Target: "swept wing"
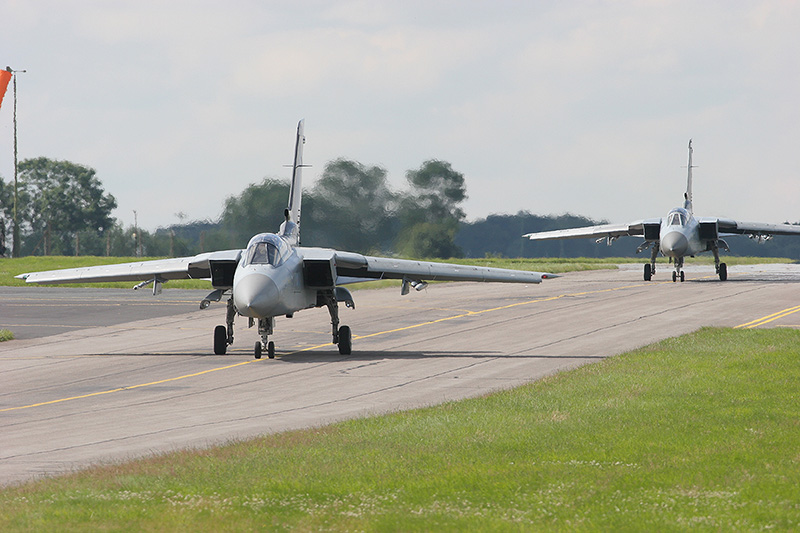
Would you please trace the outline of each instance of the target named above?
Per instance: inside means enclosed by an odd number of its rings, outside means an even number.
[[[580,238],[587,238],[591,237],[598,238],[604,237],[611,238],[617,238],[623,236],[642,236],[644,233],[644,221],[638,221],[626,224],[609,224],[567,229],[530,233],[523,235],[531,240],[550,240]],[[653,221],[657,224],[660,223],[660,219]]]
[[[718,227],[718,231],[723,234],[765,235],[800,235],[800,225],[780,224],[774,224],[754,222],[741,222],[730,219],[718,218],[700,218],[699,222],[712,221],[716,220]]]
[[[496,268],[367,256],[356,253],[317,248],[296,248],[306,262],[328,262],[333,266],[339,283],[385,279],[403,279],[423,281],[459,281],[529,283],[540,283],[542,279],[558,277],[552,274]],[[183,279],[207,279],[212,277],[212,263],[239,262],[243,250],[230,250],[187,257],[47,271],[24,274],[16,276],[30,283],[51,284],[113,282],[138,282],[156,279],[162,282]]]
[[[50,284],[114,282],[138,282],[156,279],[162,281],[186,279],[205,279],[211,277],[211,265],[213,261],[238,261],[243,250],[228,250],[187,257],[133,262],[127,263],[55,270],[21,274],[16,277],[29,283]]]
[[[297,248],[305,263],[320,262],[329,262],[335,270],[338,284],[356,281],[366,281],[384,279],[402,279],[418,281],[462,281],[485,282],[531,283],[539,283],[544,279],[550,279],[558,276],[539,272],[511,270],[507,269],[434,262],[367,256],[361,254],[320,248]]]

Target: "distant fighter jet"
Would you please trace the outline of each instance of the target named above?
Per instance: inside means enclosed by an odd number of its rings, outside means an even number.
[[[227,298],[226,325],[216,326],[213,337],[214,354],[223,355],[234,340],[233,327],[236,314],[249,317],[250,328],[257,322],[260,339],[254,346],[255,357],[260,359],[264,349],[272,359],[275,352],[274,342],[267,339],[273,332],[276,316],[292,317],[295,312],[308,308],[327,307],[331,318],[333,343],[338,345],[340,354],[350,354],[352,347],[351,329],[347,326],[339,326],[338,302],[344,302],[349,309],[355,307],[351,293],[342,284],[383,279],[402,280],[401,295],[409,294],[411,288],[422,290],[432,280],[525,283],[538,283],[555,275],[536,272],[366,256],[356,253],[299,246],[302,156],[305,141],[303,120],[298,124],[292,177],[288,205],[284,212],[285,219],[277,233],[264,233],[253,236],[245,250],[229,250],[188,257],[22,274],[17,277],[32,283],[52,284],[78,282],[141,281],[134,289],[153,284],[153,295],[159,294],[163,284],[170,280],[209,277],[215,290],[202,300],[199,308],[206,309],[212,302]]]
[[[669,257],[674,266],[672,277],[674,283],[678,278],[682,283],[685,278],[683,267],[685,257],[708,251],[714,254],[716,271],[720,280],[725,281],[727,277],[727,265],[719,260],[719,248],[730,251],[728,244],[720,236],[746,234],[762,243],[772,238],[773,235],[800,235],[800,227],[787,224],[774,224],[739,222],[731,219],[712,217],[695,218],[692,209],[692,143],[690,139],[689,144],[688,179],[683,207],[673,208],[666,217],[636,221],[628,224],[612,224],[525,234],[530,240],[546,240],[597,237],[598,244],[604,240],[610,245],[620,236],[643,236],[645,241],[636,249],[637,253],[651,247],[651,262],[644,265],[644,281],[650,281],[656,272],[656,258],[659,252],[663,255]]]

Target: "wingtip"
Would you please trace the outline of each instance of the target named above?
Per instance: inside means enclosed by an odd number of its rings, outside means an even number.
[[[548,279],[552,279],[562,277],[559,275],[548,273],[543,273],[541,277],[543,280]]]
[[[15,279],[27,280],[27,279],[30,275],[30,273],[23,273],[13,277],[17,278]]]

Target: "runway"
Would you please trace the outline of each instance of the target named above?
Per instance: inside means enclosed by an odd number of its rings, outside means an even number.
[[[83,289],[0,288],[3,303],[0,327],[21,329],[40,321],[20,339],[0,344],[0,484],[16,483],[41,476],[55,475],[95,463],[120,460],[189,447],[202,447],[272,432],[323,425],[343,419],[401,410],[479,395],[515,386],[705,326],[800,327],[800,265],[774,265],[730,268],[728,282],[718,282],[711,267],[686,267],[686,283],[666,281],[670,271],[660,270],[654,282],[644,283],[639,264],[621,270],[574,273],[536,285],[453,283],[431,285],[427,290],[401,297],[399,288],[355,291],[356,310],[341,309],[342,322],[354,329],[353,355],[342,357],[330,342],[330,321],[326,309],[302,310],[291,319],[277,318],[275,340],[278,358],[254,360],[251,351],[258,337],[245,318],[237,318],[235,342],[225,357],[212,355],[212,329],[225,320],[223,303],[200,312],[198,302],[208,291],[166,291],[161,301],[147,293],[128,291],[100,292]],[[108,305],[116,312],[102,311],[100,305]]]

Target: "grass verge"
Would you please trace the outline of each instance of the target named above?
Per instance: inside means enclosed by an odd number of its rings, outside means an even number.
[[[14,337],[12,332],[6,329],[0,329],[0,342],[11,340],[13,340]]]
[[[491,530],[796,530],[800,525],[800,436],[798,390],[800,382],[800,332],[788,329],[744,330],[708,328],[487,397],[379,417],[350,421],[318,429],[285,433],[198,452],[183,452],[112,466],[0,490],[0,530],[85,530],[362,530],[366,531]]]

